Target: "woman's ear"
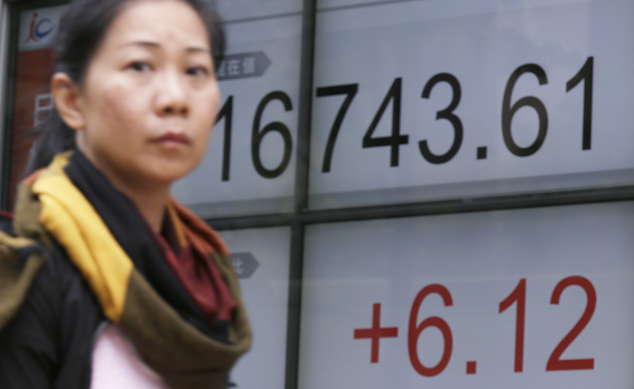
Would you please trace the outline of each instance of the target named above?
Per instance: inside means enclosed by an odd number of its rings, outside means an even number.
[[[58,72],[53,75],[51,82],[51,91],[56,109],[64,122],[71,128],[75,130],[83,130],[85,127],[85,118],[79,103],[80,91],[73,81],[66,73]]]

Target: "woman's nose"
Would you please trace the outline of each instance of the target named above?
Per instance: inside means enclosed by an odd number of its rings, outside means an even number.
[[[188,94],[186,89],[185,80],[175,71],[166,71],[161,79],[158,80],[156,102],[157,114],[161,116],[170,116],[174,115],[183,116],[187,116],[189,112]]]

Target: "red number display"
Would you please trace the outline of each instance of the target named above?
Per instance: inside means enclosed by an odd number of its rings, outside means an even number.
[[[449,364],[453,348],[453,336],[448,322],[437,316],[428,317],[418,324],[418,317],[423,301],[431,294],[438,294],[442,299],[445,307],[454,305],[450,291],[445,286],[438,284],[430,284],[421,289],[414,299],[409,316],[407,345],[410,362],[415,371],[424,377],[432,377],[441,374]],[[594,286],[588,279],[581,276],[570,276],[560,281],[556,286],[552,294],[551,303],[557,305],[564,290],[575,285],[583,289],[587,297],[587,304],[584,312],[576,324],[554,349],[546,365],[546,371],[573,370],[587,370],[594,369],[594,358],[576,359],[561,359],[562,354],[579,335],[590,321],[596,308],[597,298]],[[526,312],[527,279],[521,278],[514,290],[498,305],[500,315],[516,303],[515,351],[514,366],[514,372],[523,372]],[[443,349],[441,359],[435,366],[427,367],[420,360],[418,350],[418,342],[422,332],[431,326],[439,329],[443,337]],[[398,327],[384,328],[380,326],[380,304],[375,302],[373,310],[373,327],[366,329],[355,329],[354,334],[354,339],[372,339],[371,363],[378,363],[379,339],[398,336]],[[476,374],[476,361],[467,361],[466,374]]]
[[[571,276],[559,282],[552,293],[551,304],[559,304],[559,300],[563,290],[573,285],[577,285],[583,288],[587,296],[587,303],[585,311],[577,323],[555,348],[548,361],[546,368],[547,371],[566,370],[581,370],[594,368],[594,358],[582,359],[573,359],[561,360],[561,355],[576,338],[586,326],[592,317],[595,309],[597,299],[595,290],[591,282],[586,278],[579,276]]]
[[[524,339],[525,317],[526,293],[526,279],[521,279],[514,291],[503,301],[499,305],[499,312],[501,313],[511,306],[515,302],[517,302],[516,323],[515,358],[515,372],[523,372],[523,357]]]
[[[449,325],[442,319],[436,316],[425,319],[417,326],[418,316],[418,312],[423,301],[428,295],[434,293],[441,296],[445,306],[450,306],[453,304],[451,294],[444,286],[437,284],[433,284],[425,287],[420,291],[414,300],[410,315],[408,331],[408,348],[410,360],[415,370],[420,374],[427,377],[435,376],[441,373],[446,367],[449,362],[451,356],[453,344],[452,334]],[[442,358],[436,366],[429,368],[423,365],[418,358],[417,343],[419,337],[423,330],[429,327],[437,327],[441,332],[444,339],[444,346]]]

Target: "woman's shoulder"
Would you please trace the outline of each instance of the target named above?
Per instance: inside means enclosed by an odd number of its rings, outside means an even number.
[[[0,262],[18,269],[14,274],[28,273],[32,267],[35,271],[30,281],[25,277],[14,286],[14,295],[18,299],[22,295],[13,312],[3,312],[7,315],[5,324],[0,330],[0,373],[0,387],[5,388],[38,387],[52,387],[53,382],[61,387],[77,388],[88,387],[75,384],[89,379],[89,364],[93,337],[98,326],[104,319],[89,288],[62,248],[56,244],[48,250],[33,241],[33,246],[25,246],[13,252],[14,257],[12,262],[6,256],[13,248],[3,245],[2,239],[7,237],[0,231]],[[29,378],[18,375],[18,371],[29,371]]]
[[[0,316],[4,315],[5,322],[1,322],[0,331],[4,332],[3,327],[8,327],[15,321],[20,321],[24,315],[32,315],[37,321],[36,326],[44,328],[52,337],[63,336],[63,326],[80,319],[87,313],[94,315],[100,312],[96,298],[86,282],[61,245],[53,241],[53,245],[49,248],[29,239],[8,237],[4,232],[0,230],[0,276],[3,286],[0,294],[5,302],[12,300],[11,304],[0,304]],[[19,326],[21,330],[31,332],[31,326]],[[8,312],[7,305],[14,305],[13,312]],[[15,244],[16,239],[20,242],[20,246]]]

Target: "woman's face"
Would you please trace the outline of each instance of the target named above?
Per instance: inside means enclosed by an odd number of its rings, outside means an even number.
[[[166,185],[185,175],[197,166],[206,151],[220,98],[206,29],[195,10],[186,3],[176,0],[148,1],[140,0],[126,5],[109,27],[102,43],[89,64],[84,82],[79,90],[76,105],[84,121],[77,135],[78,148],[116,185]]]

